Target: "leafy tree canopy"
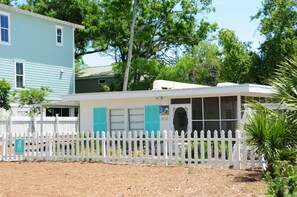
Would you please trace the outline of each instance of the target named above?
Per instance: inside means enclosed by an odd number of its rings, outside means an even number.
[[[3,79],[0,79],[0,108],[2,108],[6,110],[9,110],[10,108],[10,93],[11,87],[10,83]]]
[[[179,50],[185,50],[190,46],[196,45],[207,37],[209,32],[216,29],[216,25],[209,23],[202,19],[198,21],[198,14],[202,12],[208,12],[212,10],[211,4],[211,0],[142,0],[139,6],[138,13],[138,17],[136,22],[133,55],[133,59],[143,58],[150,59],[157,59],[163,62],[172,63],[172,55],[168,56],[168,54],[173,54]],[[77,30],[75,38],[76,46],[76,58],[86,54],[101,51],[106,51],[112,53],[116,58],[117,62],[127,62],[127,57],[130,25],[132,17],[132,9],[131,11],[132,0],[66,0],[62,1],[58,0],[27,0],[27,4],[21,5],[21,8],[60,19],[84,25],[85,30]]]
[[[222,29],[219,33],[219,43],[222,48],[222,59],[220,75],[220,79],[223,81],[227,81],[236,83],[240,83],[253,82],[253,80],[250,76],[250,69],[253,63],[254,57],[253,59],[253,54],[249,52],[248,48],[248,44],[241,42],[235,34],[235,32],[227,29]]]
[[[143,58],[138,58],[132,62],[129,74],[129,80],[128,89],[131,90],[143,90],[152,89],[153,82],[156,78],[158,75],[160,71],[160,70],[165,66],[161,64],[156,60],[147,60]],[[116,81],[111,87],[111,91],[117,90],[121,90],[122,88],[123,78],[123,74],[125,69],[126,63],[115,63],[113,66],[113,71],[115,74]]]
[[[218,81],[217,82],[217,77],[219,73],[220,55],[219,49],[217,45],[211,43],[206,41],[203,41],[193,48],[191,53],[187,54],[178,61],[176,65],[172,66],[165,67],[161,72],[158,77],[160,79],[170,80],[174,81],[190,83],[208,85],[216,85]]]
[[[28,113],[31,116],[37,115],[41,113],[41,110],[40,105],[46,103],[50,101],[47,98],[50,92],[52,92],[52,90],[48,87],[42,87],[40,88],[31,88],[25,89],[19,92],[16,92],[15,95],[15,99],[18,101],[19,105],[21,108],[25,106],[30,106],[30,109]]]
[[[254,19],[260,19],[260,24],[259,28],[261,33],[266,37],[265,41],[260,45],[261,59],[262,61],[258,71],[258,74],[260,78],[262,83],[267,83],[268,78],[270,78],[274,71],[277,67],[277,65],[289,58],[297,55],[297,27],[296,23],[297,19],[297,0],[267,0],[262,2],[262,6],[256,15],[251,18]]]

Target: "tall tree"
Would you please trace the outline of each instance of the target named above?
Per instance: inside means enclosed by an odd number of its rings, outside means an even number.
[[[146,90],[151,89],[153,85],[153,81],[156,79],[164,65],[159,63],[158,61],[153,59],[149,60],[148,60],[144,58],[138,58],[133,61],[131,65],[130,72],[129,71],[128,85],[127,89],[130,90]],[[112,84],[110,89],[113,91],[115,90],[117,91],[122,90],[123,80],[123,74],[125,70],[126,66],[126,63],[122,62],[118,62],[120,63],[115,63],[113,66],[113,72],[115,73],[116,79],[115,83]]]
[[[220,74],[220,79],[223,81],[227,81],[236,83],[240,83],[253,82],[253,78],[250,77],[250,69],[253,64],[253,54],[250,53],[248,49],[248,44],[240,41],[233,31],[226,29],[222,29],[219,33],[219,43],[222,48],[222,60]]]
[[[262,2],[262,6],[256,15],[251,18],[254,19],[260,19],[260,25],[259,27],[261,34],[265,36],[265,41],[260,45],[261,59],[262,60],[261,65],[258,69],[262,83],[267,83],[267,79],[272,75],[278,64],[282,62],[287,58],[297,55],[297,10],[297,0],[266,0]]]
[[[165,67],[161,72],[158,77],[160,79],[170,80],[174,81],[191,83],[195,84],[212,85],[216,85],[218,81],[217,77],[219,73],[220,57],[220,52],[218,46],[207,41],[203,41],[194,47],[191,53],[187,54],[178,61],[176,65],[172,66]]]
[[[156,59],[165,64],[173,64],[177,61],[174,55],[186,50],[196,45],[201,41],[206,39],[210,31],[214,30],[217,26],[207,22],[202,19],[198,20],[199,13],[211,10],[210,4],[211,0],[196,1],[198,0],[142,0],[140,4],[139,4],[138,15],[135,26],[135,35],[133,51],[133,59],[141,58],[152,59]],[[131,6],[131,0],[124,1],[120,0],[102,0],[100,4],[103,14],[101,17],[104,22],[102,29],[102,33],[108,36],[110,50],[114,53],[116,62],[127,62],[128,46],[130,31],[130,26],[132,17]]]

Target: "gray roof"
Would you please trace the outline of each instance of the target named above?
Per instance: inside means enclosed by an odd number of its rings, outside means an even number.
[[[108,77],[113,77],[114,75],[113,71],[112,70],[112,66],[99,66],[95,67],[90,67],[81,71],[76,74],[76,79],[91,78]]]

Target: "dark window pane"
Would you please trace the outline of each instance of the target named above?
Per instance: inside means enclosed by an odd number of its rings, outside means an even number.
[[[9,41],[8,36],[8,30],[6,29],[1,29],[1,41],[6,42],[8,42]]]
[[[180,99],[171,99],[171,104],[189,104],[190,102],[190,98],[184,98]]]
[[[213,138],[214,134],[215,129],[216,130],[218,131],[218,135],[220,132],[220,125],[219,121],[205,121],[204,123],[204,127],[205,137],[207,137],[207,132],[208,130],[211,131],[211,135]],[[218,136],[219,138],[219,134]]]
[[[8,29],[8,16],[0,15],[1,19],[1,28],[5,28]]]
[[[59,117],[60,115],[61,117],[61,108],[54,108],[53,112],[54,110],[53,114],[54,112],[54,116],[56,116],[57,113]]]
[[[204,104],[204,119],[219,119],[219,98],[217,97],[212,97],[208,98],[204,98],[203,100]]]
[[[203,122],[201,121],[193,121],[192,123],[193,131],[197,130],[196,131],[198,132],[198,137],[200,135],[200,131],[203,130]]]
[[[17,76],[16,79],[17,80],[16,83],[16,87],[21,88],[24,86],[23,83],[23,76]]]
[[[233,96],[229,97],[221,97],[221,119],[237,119],[237,98],[236,96]]]
[[[106,80],[104,79],[99,79],[98,82],[98,84],[106,84]]]
[[[254,100],[259,102],[260,100],[260,98],[258,97],[254,97]]]
[[[46,116],[48,117],[53,116],[53,109],[51,108],[47,108],[46,111]]]
[[[202,120],[202,98],[193,98],[192,101],[192,116],[193,120]]]
[[[58,36],[57,38],[57,42],[60,43],[61,43],[61,36]]]
[[[220,131],[220,126],[219,121],[205,121],[204,123],[205,131],[211,130],[209,131],[213,132],[215,130]]]
[[[266,102],[265,97],[260,97],[259,100],[260,103],[265,103]]]
[[[16,63],[16,74],[21,75],[23,75],[23,63]]]
[[[62,116],[65,117],[69,117],[69,108],[62,108]]]
[[[229,130],[233,131],[232,132],[232,136],[235,137],[235,132],[237,128],[237,121],[222,121],[221,126],[222,126],[222,130],[224,130],[227,138],[228,134],[227,136]]]

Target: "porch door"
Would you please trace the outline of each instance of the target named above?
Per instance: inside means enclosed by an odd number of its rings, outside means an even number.
[[[183,131],[186,133],[190,130],[191,132],[192,128],[192,120],[191,105],[189,104],[177,104],[175,105],[171,105],[171,111],[172,117],[171,115],[172,129],[174,131],[178,131],[178,134],[181,135],[181,131]]]

